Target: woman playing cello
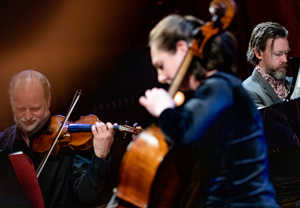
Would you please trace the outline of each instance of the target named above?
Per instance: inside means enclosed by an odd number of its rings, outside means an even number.
[[[154,88],[146,91],[144,96],[140,97],[139,102],[157,119],[157,124],[167,141],[171,141],[172,147],[181,146],[189,148],[189,155],[177,154],[177,158],[181,159],[186,163],[197,160],[198,164],[191,169],[186,169],[186,174],[191,177],[192,183],[197,183],[201,177],[196,177],[208,172],[206,179],[201,185],[201,191],[196,192],[195,200],[196,208],[201,203],[206,207],[269,207],[275,208],[279,207],[275,199],[275,192],[268,175],[268,166],[267,149],[264,131],[260,115],[249,96],[243,88],[239,79],[233,75],[233,62],[236,43],[232,34],[224,30],[222,19],[214,18],[212,22],[204,24],[196,18],[191,16],[169,15],[160,21],[150,32],[149,40],[152,62],[158,73],[158,82],[170,84],[169,92],[163,89]],[[164,203],[166,194],[160,191],[161,197],[153,197],[156,191],[164,188],[162,186],[154,191],[150,191],[143,206],[152,207],[166,207]],[[178,108],[172,98],[178,87],[184,91],[193,91],[193,96]],[[159,147],[160,139],[155,139],[156,134],[150,135],[146,130],[133,142],[138,144],[146,141]],[[219,7],[211,7],[210,11],[215,14],[222,14],[226,17],[226,12],[222,11],[222,7],[230,7],[231,0],[223,1],[215,0]],[[117,196],[125,201],[131,197],[123,197],[124,193],[122,183],[126,181],[121,172],[121,182],[117,190]],[[169,203],[167,207],[190,207],[187,200],[182,206],[177,203]],[[129,157],[129,153],[135,147],[132,143],[129,150],[124,157],[124,163]],[[161,181],[173,181],[177,178],[168,177]],[[139,207],[140,201],[127,201]],[[187,69],[185,76],[181,76],[182,69]],[[151,188],[160,186],[154,181]],[[174,195],[171,199],[177,199],[182,195]],[[172,174],[173,169],[168,169],[168,175]],[[158,158],[163,163],[167,158]],[[165,193],[171,192],[175,189],[165,190]],[[161,170],[161,165],[156,169]],[[151,155],[147,153],[142,156]],[[122,172],[126,168],[121,168]],[[190,192],[194,196],[195,192]]]

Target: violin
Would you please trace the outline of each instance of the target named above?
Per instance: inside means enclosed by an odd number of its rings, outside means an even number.
[[[55,156],[57,155],[60,149],[67,147],[71,149],[71,150],[82,151],[86,150],[92,147],[93,143],[92,140],[93,136],[91,132],[91,128],[93,124],[100,121],[96,115],[91,114],[86,116],[81,116],[80,119],[74,122],[67,122],[64,126],[60,137],[58,141],[53,150]],[[49,126],[48,124],[47,128],[37,137],[33,141],[32,147],[35,152],[40,153],[48,152],[58,132],[61,125],[65,118],[64,116],[60,115],[55,115],[50,118]],[[141,133],[142,129],[138,127],[133,127],[126,125],[114,125],[114,130],[118,131],[130,133],[135,135]]]

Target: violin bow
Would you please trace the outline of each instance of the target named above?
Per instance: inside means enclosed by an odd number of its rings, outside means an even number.
[[[69,109],[65,118],[64,119],[64,120],[60,126],[55,138],[55,139],[52,144],[48,152],[44,157],[39,166],[37,170],[37,178],[39,178],[40,174],[42,171],[46,163],[54,148],[58,140],[62,133],[63,129],[63,128],[66,124],[69,119],[70,116],[81,95],[82,94],[82,90],[80,89],[76,90],[76,91]]]

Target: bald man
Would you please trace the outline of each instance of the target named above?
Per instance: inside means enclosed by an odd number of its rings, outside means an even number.
[[[87,207],[90,205],[97,204],[103,193],[108,171],[109,162],[108,157],[113,139],[114,133],[112,123],[107,123],[98,122],[92,126],[93,142],[93,148],[85,154],[91,155],[91,160],[86,160],[81,156],[68,148],[61,149],[58,156],[50,157],[38,179],[44,199],[46,208],[73,207]],[[34,70],[25,70],[15,75],[10,82],[9,94],[15,125],[11,126],[0,133],[0,149],[11,153],[21,151],[30,157],[36,168],[40,164],[42,157],[32,149],[32,143],[35,138],[48,123],[50,118],[51,92],[51,87],[47,78],[42,74]]]

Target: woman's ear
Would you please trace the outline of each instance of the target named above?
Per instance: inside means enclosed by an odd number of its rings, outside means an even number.
[[[188,50],[188,46],[187,42],[183,40],[179,40],[176,44],[176,51],[180,51],[184,53],[186,53]]]

